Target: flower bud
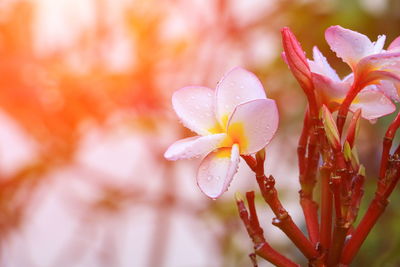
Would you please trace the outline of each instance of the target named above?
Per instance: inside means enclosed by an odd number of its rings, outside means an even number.
[[[359,166],[358,175],[359,175],[363,176],[364,178],[366,174],[365,171],[365,167],[362,165]]]
[[[351,148],[354,146],[354,142],[358,134],[360,117],[361,117],[361,109],[357,109],[355,113],[354,112],[353,117],[349,125],[349,128],[348,128],[346,140],[349,144]]]
[[[327,137],[329,142],[334,149],[334,150],[339,151],[341,148],[340,144],[340,140],[338,130],[335,122],[328,108],[324,105],[323,106],[320,115],[322,118],[323,123],[325,131]]]
[[[310,69],[306,58],[305,53],[302,49],[300,44],[294,35],[288,27],[285,27],[281,30],[284,52],[282,55],[285,61],[288,65],[293,74],[298,81],[301,86],[307,93],[311,90],[313,90],[312,78]]]

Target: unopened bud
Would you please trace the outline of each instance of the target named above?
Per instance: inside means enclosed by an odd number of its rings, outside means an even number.
[[[306,91],[312,90],[313,87],[312,82],[312,78],[310,69],[304,52],[295,36],[288,27],[285,27],[281,30],[284,52],[282,55],[285,61],[288,65],[293,74],[298,81],[302,88]]]
[[[364,176],[362,177],[365,177],[366,173],[365,172],[365,168],[362,164],[359,166],[358,175]]]
[[[352,157],[352,151],[349,143],[347,142],[349,141],[345,141],[344,148],[343,147],[344,157],[347,162],[351,161]]]
[[[320,115],[322,119],[326,135],[331,146],[336,150],[340,150],[340,140],[338,130],[335,122],[330,111],[329,110],[324,104],[323,106]]]
[[[350,146],[351,147],[355,146],[354,145],[354,142],[358,134],[359,128],[359,123],[361,115],[361,109],[357,109],[355,113],[354,112],[353,117],[349,125],[349,126],[346,139]]]

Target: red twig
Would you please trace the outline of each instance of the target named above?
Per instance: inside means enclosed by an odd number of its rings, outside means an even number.
[[[310,129],[310,123],[309,114],[308,110],[307,110],[304,117],[303,126],[301,134],[299,139],[297,151],[298,158],[299,174],[300,180],[301,182],[305,174],[306,166],[306,148],[307,146]]]
[[[284,208],[278,197],[277,191],[274,186],[275,182],[274,178],[270,175],[267,179],[265,175],[257,176],[257,180],[263,197],[266,202],[270,207],[274,213],[276,217],[273,221],[273,224],[282,230],[288,237],[305,256],[310,260],[312,260],[318,257],[318,253],[314,246],[306,237],[303,233],[293,221],[291,217],[288,212]]]
[[[339,134],[339,136],[341,136],[348,112],[350,106],[352,102],[362,88],[358,86],[357,81],[355,80],[352,85],[344,100],[340,106],[337,117],[337,126]]]
[[[384,199],[377,195],[376,195],[374,199],[371,203],[365,215],[361,221],[359,225],[353,233],[351,238],[344,248],[340,261],[340,263],[346,265],[350,264],[353,259],[363,243],[370,231],[380,216],[384,211],[388,203],[388,201]]]
[[[331,184],[333,195],[334,201],[335,215],[336,215],[332,241],[330,247],[328,255],[328,262],[329,266],[334,266],[338,263],[342,250],[347,232],[350,226],[346,221],[342,209],[345,203],[342,202],[342,193],[347,194],[348,190],[344,188],[347,182],[347,172],[346,165],[344,159],[343,153],[340,151],[335,151],[335,164],[336,162],[335,170],[336,174],[340,174],[331,177]]]
[[[271,247],[266,241],[263,235],[263,231],[259,224],[258,218],[255,207],[254,198],[254,192],[248,192],[246,195],[249,206],[250,216],[246,208],[243,200],[239,197],[237,197],[236,202],[239,212],[240,217],[246,228],[249,235],[252,240],[254,245],[255,253],[266,260],[277,266],[284,267],[299,267],[299,265],[295,263],[278,252]]]
[[[377,221],[384,211],[388,203],[388,198],[397,184],[399,180],[400,176],[400,163],[399,159],[396,155],[388,164],[388,169],[386,173],[385,178],[387,186],[383,189],[378,188],[376,193],[374,198],[371,203],[368,209],[360,223],[353,233],[351,238],[344,248],[342,256],[340,262],[343,264],[350,264],[368,235]],[[382,190],[380,191],[378,189]]]
[[[357,217],[361,200],[362,197],[364,193],[363,188],[365,178],[362,174],[358,174],[354,179],[352,187],[352,192],[350,208],[348,212],[347,219],[349,223],[353,224]]]
[[[383,148],[382,152],[380,169],[379,176],[379,182],[380,180],[378,192],[379,191],[380,193],[383,189],[383,185],[382,181],[385,176],[388,163],[390,150],[392,145],[392,142],[396,132],[400,125],[400,112],[399,112],[388,128],[385,135],[383,142]]]
[[[302,132],[299,141],[298,148],[299,174],[299,179],[301,186],[301,190],[299,191],[300,197],[300,204],[302,208],[310,240],[315,244],[317,243],[319,234],[318,215],[318,205],[313,199],[313,192],[316,181],[316,171],[319,159],[319,155],[316,143],[318,134],[317,136],[316,128],[310,120],[308,110],[305,115]],[[306,156],[306,151],[309,154]]]
[[[333,196],[329,186],[331,173],[331,169],[327,166],[323,166],[320,171],[321,175],[320,179],[322,184],[321,187],[321,218],[320,243],[323,251],[327,254],[330,246],[332,229],[332,200]]]

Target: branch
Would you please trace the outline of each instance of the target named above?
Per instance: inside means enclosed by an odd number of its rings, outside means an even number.
[[[254,197],[254,193],[253,191],[246,194],[250,212],[250,216],[245,206],[244,202],[242,198],[239,194],[236,194],[236,202],[238,209],[240,217],[246,228],[248,233],[253,242],[255,251],[256,254],[261,257],[275,265],[281,267],[299,267],[299,265],[295,263],[281,254],[277,251],[272,248],[266,241],[263,234],[263,229],[260,227],[258,218],[255,207]]]

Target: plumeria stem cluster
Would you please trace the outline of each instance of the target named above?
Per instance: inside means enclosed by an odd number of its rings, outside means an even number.
[[[376,180],[376,193],[360,222],[356,224],[366,176],[365,167],[360,163],[356,145],[360,119],[366,119],[372,122],[395,111],[396,107],[393,102],[399,102],[400,74],[400,38],[395,39],[384,51],[385,36],[379,36],[377,42],[372,42],[365,35],[337,26],[327,28],[325,38],[332,49],[353,71],[342,80],[319,50],[314,46],[312,60],[306,58],[305,54],[293,33],[287,28],[282,29],[283,51],[282,56],[306,95],[308,102],[297,150],[300,188],[299,198],[308,234],[304,234],[281,203],[275,184],[275,177],[264,172],[265,148],[275,134],[278,124],[278,111],[274,100],[268,99],[260,82],[252,73],[240,68],[235,68],[223,77],[215,90],[198,86],[186,87],[176,92],[173,97],[173,107],[185,126],[196,132],[199,136],[180,140],[169,147],[165,154],[166,159],[174,160],[208,154],[203,160],[197,174],[198,186],[208,197],[217,198],[227,190],[237,169],[241,157],[254,173],[262,197],[275,215],[272,224],[281,229],[308,261],[310,266],[348,266],[353,260],[367,236],[385,210],[389,198],[400,178],[400,146],[392,148],[393,139],[400,125],[400,112],[392,122],[383,139],[379,176]],[[277,266],[300,266],[273,248],[265,237],[257,215],[255,204],[255,192],[246,193],[247,205],[240,194],[236,193],[236,201],[240,216],[254,245],[254,253]],[[251,260],[256,266],[256,257],[251,253]],[[320,192],[314,192],[318,183]]]

